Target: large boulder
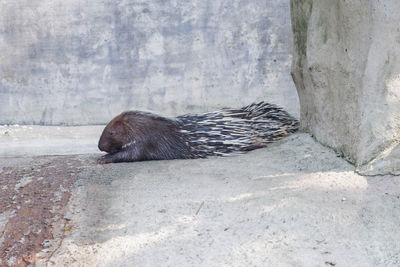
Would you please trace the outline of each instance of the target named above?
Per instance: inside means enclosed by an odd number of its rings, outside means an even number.
[[[374,175],[383,174],[400,174],[400,25],[400,1],[396,0],[375,1],[343,0],[332,1],[328,0],[291,0],[291,13],[294,38],[294,52],[292,64],[292,74],[299,95],[301,110],[301,128],[312,133],[318,141],[333,148],[358,166],[358,171],[364,174]]]

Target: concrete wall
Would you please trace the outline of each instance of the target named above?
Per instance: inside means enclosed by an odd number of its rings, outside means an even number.
[[[264,100],[282,105],[295,115],[298,115],[298,100],[289,72],[291,58],[289,54],[291,39],[289,0],[196,0],[188,1],[166,0],[138,0],[134,1],[112,0],[87,1],[75,0],[2,0],[0,7],[0,124],[10,123],[45,124],[91,124],[104,123],[121,111],[129,109],[146,109],[169,115],[209,110],[226,106],[241,106],[255,101]]]
[[[291,0],[292,22],[294,34],[294,52],[292,69],[300,100],[301,110],[301,128],[310,132],[321,142],[335,149],[360,167],[359,171],[365,174],[400,174],[400,26],[400,1],[396,0],[377,1],[373,0],[364,1],[354,0]]]

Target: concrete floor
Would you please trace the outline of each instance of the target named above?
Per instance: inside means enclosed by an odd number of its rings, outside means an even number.
[[[99,152],[97,145],[98,139],[105,125],[93,126],[71,126],[67,127],[63,126],[59,126],[9,125],[0,125],[0,157],[24,157],[44,155],[59,155],[78,154],[95,153]]]
[[[7,144],[8,158],[0,157],[0,167],[10,172],[14,169],[32,167],[32,173],[38,165],[50,167],[64,161],[69,167],[71,159],[81,163],[75,169],[77,174],[70,186],[65,185],[63,189],[71,192],[69,200],[64,207],[59,208],[64,217],[55,217],[52,227],[53,239],[43,241],[35,261],[37,266],[266,266],[400,266],[400,177],[391,176],[364,177],[355,173],[353,167],[329,149],[315,142],[308,134],[298,133],[268,147],[235,157],[186,160],[160,161],[98,165],[95,160],[101,154],[87,154],[94,151],[82,149],[76,152],[85,154],[63,158],[57,157],[17,157],[24,148],[17,140],[11,145],[3,140],[12,136],[11,129],[8,134],[0,138],[1,149]],[[13,212],[7,211],[0,214],[0,234],[12,216]],[[92,149],[97,141],[96,129],[87,136]],[[4,264],[15,263],[19,259],[13,258]],[[43,145],[40,153],[48,153]],[[22,189],[15,185],[16,194]],[[5,242],[3,235],[0,239],[0,245]],[[25,187],[29,187],[25,177]]]

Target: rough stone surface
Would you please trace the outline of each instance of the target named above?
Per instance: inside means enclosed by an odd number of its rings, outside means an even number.
[[[21,265],[31,263],[42,266],[289,266],[399,266],[400,262],[400,208],[400,176],[364,177],[354,172],[354,167],[330,150],[316,142],[307,134],[298,133],[265,148],[235,157],[188,160],[155,161],[101,165],[95,163],[100,154],[69,156],[0,158],[0,195],[4,197],[6,208],[0,210],[0,244],[10,256],[0,266],[7,266],[22,260]],[[25,228],[14,229],[12,225],[21,226],[27,224],[34,226],[48,224],[44,231],[52,235],[38,245],[37,235],[28,235],[22,241],[20,234]],[[57,200],[64,194],[71,195],[68,205]],[[61,182],[69,186],[53,186]],[[47,196],[50,201],[40,201]],[[51,224],[47,219],[52,213]],[[15,215],[20,216],[15,224]]]
[[[291,41],[289,2],[285,0],[236,0],[232,1],[198,0],[190,1],[162,0],[145,0],[135,1],[117,0],[83,1],[77,0],[11,1],[0,1],[0,124],[18,123],[31,124],[94,124],[105,123],[121,111],[129,109],[153,110],[167,116],[208,110],[228,106],[238,107],[255,101],[264,100],[283,106],[294,115],[298,115],[298,98],[289,73],[291,58],[289,53]]]
[[[49,250],[53,239],[61,238],[64,234],[63,229],[68,230],[68,218],[64,216],[69,199],[80,167],[86,164],[76,156],[62,157],[35,157],[33,165],[29,159],[21,160],[26,164],[19,164],[15,167],[15,162],[0,163],[0,266],[24,267],[35,263],[38,259],[37,254],[44,249]],[[56,243],[52,250],[58,247]]]
[[[400,48],[400,2],[396,0],[380,1],[370,1],[346,0],[334,1],[292,0],[291,4],[294,45],[294,53],[292,65],[292,73],[299,95],[301,106],[301,127],[310,132],[321,142],[344,154],[349,160],[357,164],[360,172],[373,175],[389,173],[400,174],[399,138],[400,134]]]
[[[177,266],[398,266],[400,262],[400,234],[398,227],[400,220],[400,177],[364,177],[355,173],[353,167],[329,149],[318,144],[308,134],[296,134],[266,148],[235,157],[191,160],[156,161],[102,165],[95,164],[96,155],[78,157],[86,162],[81,168],[65,215],[59,218],[69,220],[66,226],[53,226],[55,231],[66,228],[62,237],[57,236],[43,244],[43,249],[37,256],[37,266]],[[37,164],[36,159],[27,163],[20,157],[18,166],[29,168]],[[6,213],[0,216],[0,223],[13,219]],[[0,165],[8,165],[9,160],[0,160]]]
[[[50,126],[24,125],[2,126],[0,124],[0,157],[9,157],[7,158],[26,156],[51,155],[60,155],[77,154],[94,153],[99,152],[97,145],[97,143],[105,125],[87,126]]]

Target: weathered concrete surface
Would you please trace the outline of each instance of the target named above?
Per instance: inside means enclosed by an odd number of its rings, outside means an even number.
[[[0,157],[16,157],[27,156],[50,155],[61,155],[78,154],[95,153],[99,152],[97,145],[97,143],[105,125],[91,126],[72,126],[68,127],[50,126],[18,125],[14,125],[4,126],[0,125]]]
[[[54,250],[49,247],[54,239],[62,239],[64,232],[68,230],[68,218],[66,214],[66,208],[72,192],[71,188],[75,183],[80,166],[85,165],[85,160],[76,156],[62,157],[41,157],[7,160],[1,160],[0,165],[0,259],[0,266],[16,266],[21,267],[36,263],[39,252]]]
[[[200,160],[180,160],[98,165],[94,162],[98,155],[73,156],[84,163],[80,168],[65,215],[59,219],[65,224],[53,224],[54,239],[45,242],[42,250],[38,255],[38,266],[91,266],[327,266],[398,266],[400,262],[400,230],[400,177],[391,176],[375,177],[364,177],[354,173],[354,167],[327,148],[320,145],[307,134],[296,134],[277,143],[241,156]],[[45,159],[30,158],[0,159],[0,167],[10,165],[14,168],[36,166]],[[0,225],[9,219],[8,214],[0,216]]]
[[[71,0],[51,0],[39,1],[24,0],[20,1],[0,1],[0,124],[104,124],[121,111],[129,109],[140,109],[153,110],[165,115],[173,115],[208,110],[228,106],[237,107],[261,100],[265,100],[283,106],[292,114],[298,115],[298,98],[289,73],[291,58],[289,53],[291,41],[289,2],[285,0],[220,1],[210,0],[179,1],[143,0],[138,1],[114,0],[89,1]]]
[[[292,21],[294,36],[294,52],[292,68],[293,77],[298,90],[301,106],[301,127],[310,132],[321,142],[344,154],[347,158],[358,165],[361,173],[373,175],[389,173],[400,174],[400,153],[398,144],[400,139],[400,88],[400,48],[400,2],[395,0],[381,1],[371,1],[343,0],[335,1],[291,0]]]

